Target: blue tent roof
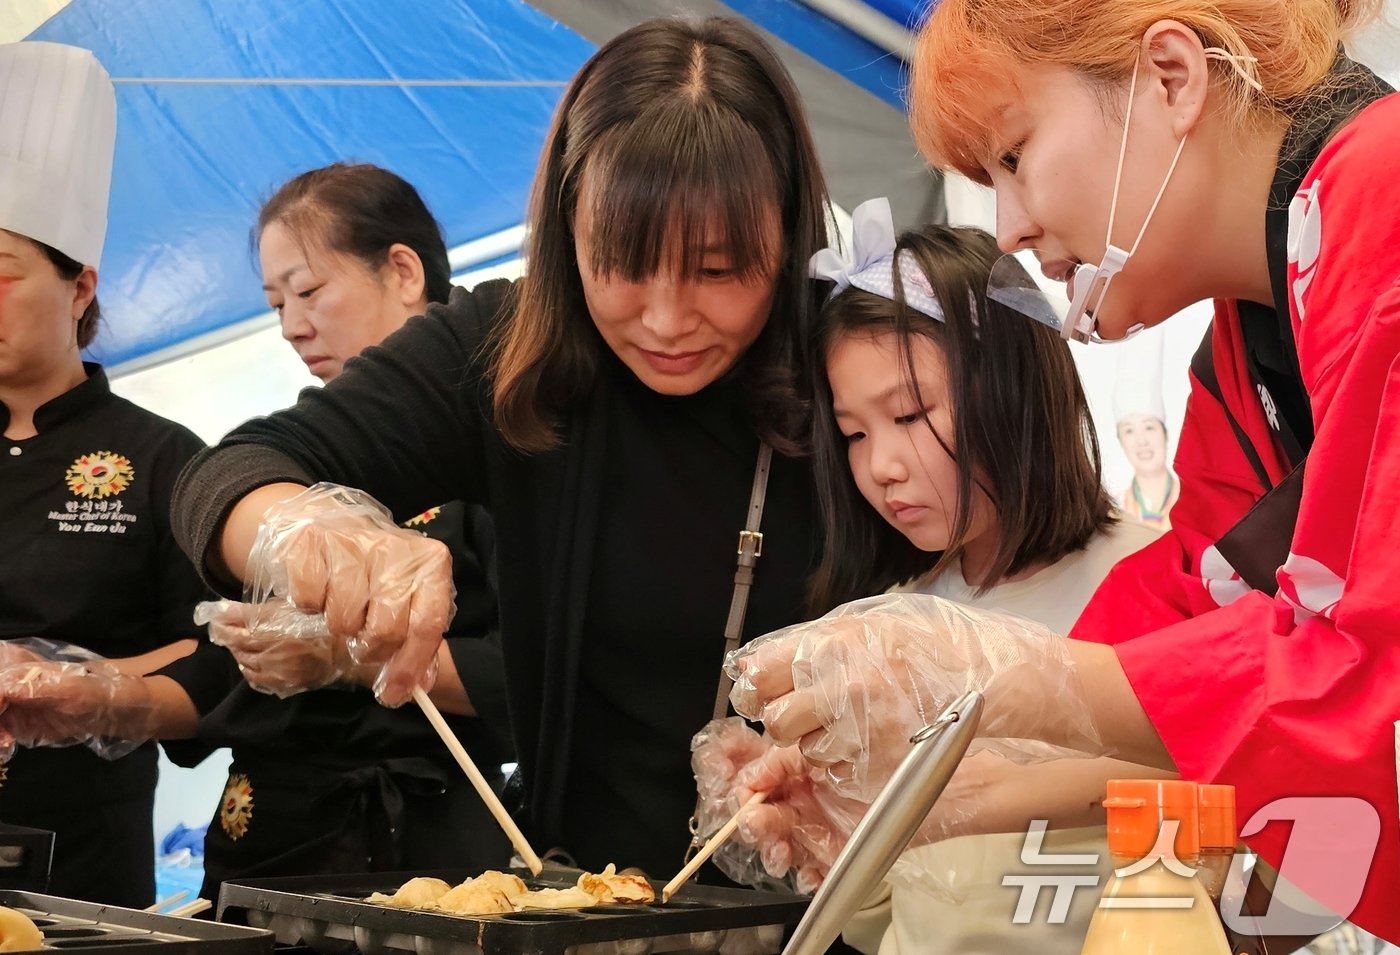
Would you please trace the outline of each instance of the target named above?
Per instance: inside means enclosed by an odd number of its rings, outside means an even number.
[[[259,202],[294,173],[340,159],[374,162],[393,169],[420,188],[452,245],[518,224],[543,135],[562,87],[594,48],[583,39],[518,0],[474,0],[470,7],[433,0],[396,0],[391,12],[380,0],[246,0],[238,4],[181,0],[75,0],[32,36],[91,48],[118,82],[118,139],[101,294],[108,321],[92,352],[110,365],[120,364],[267,310],[248,240]]]
[[[395,170],[420,189],[452,247],[517,225],[523,220],[528,188],[553,108],[567,81],[594,49],[594,45],[521,0],[394,0],[241,0],[75,0],[31,36],[93,49],[117,82],[118,140],[100,295],[107,318],[92,355],[112,367],[139,361],[267,311],[248,236],[260,202],[290,175],[337,160],[373,162]],[[903,64],[794,0],[730,0],[730,7],[892,105],[899,106]]]
[[[937,4],[937,0],[864,0],[866,5],[873,8],[895,22],[910,29],[916,29],[922,21],[927,11]]]

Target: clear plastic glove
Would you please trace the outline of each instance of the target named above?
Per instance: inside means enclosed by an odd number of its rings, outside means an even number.
[[[195,607],[194,623],[208,626],[210,641],[231,651],[246,682],[255,690],[285,698],[304,691],[341,683],[372,686],[382,670],[382,665],[357,663],[351,656],[348,643],[331,636],[323,615],[300,612],[283,599],[257,604],[221,600],[200,603]]]
[[[927,595],[897,594],[862,599],[843,605],[820,619],[781,630],[753,642],[730,655],[725,667],[735,682],[731,698],[737,712],[763,722],[776,743],[797,743],[810,763],[825,767],[837,794],[869,804],[907,752],[911,735],[934,720],[950,703],[970,689],[984,693],[986,705],[978,732],[980,746],[1013,760],[1028,761],[1105,752],[1064,638],[1033,622],[1013,616],[974,609]]]
[[[745,809],[734,836],[711,857],[723,873],[743,884],[766,888],[786,888],[804,893],[816,891],[870,804],[840,794],[824,768],[808,762],[796,746],[778,746],[749,727],[740,717],[710,722],[692,741],[692,763],[700,796],[697,817],[703,839],[717,831],[755,792],[766,793],[766,802]],[[911,849],[968,833],[1022,830],[1024,823],[1013,807],[1009,816],[1002,802],[1027,767],[985,750],[966,757],[929,815],[910,841]],[[889,877],[951,901],[960,900],[958,874],[935,866],[940,857],[906,852]]]
[[[344,643],[346,656],[356,665],[378,669],[371,686],[382,704],[397,705],[407,700],[415,686],[431,688],[437,649],[455,611],[451,555],[445,544],[395,525],[389,512],[362,491],[322,482],[267,511],[250,553],[245,601],[263,608],[247,617],[248,630],[266,643],[276,638],[288,607],[322,617],[332,641]],[[288,691],[296,684],[289,674],[280,679],[271,674],[271,657],[265,657],[264,678]]]
[[[140,677],[124,675],[106,659],[73,645],[32,638],[5,642],[0,647],[0,762],[12,758],[17,747],[86,745],[102,758],[112,760],[125,756],[153,737],[158,716],[155,702]]]
[[[779,747],[737,717],[713,721],[692,739],[692,764],[698,787],[697,821],[701,838],[708,838],[728,821],[756,791],[768,794],[765,803],[745,808],[734,836],[717,850],[711,860],[729,877],[741,883],[764,888],[784,888],[804,893],[816,890],[865,808],[839,797],[825,781],[825,771],[808,763],[794,747]]]

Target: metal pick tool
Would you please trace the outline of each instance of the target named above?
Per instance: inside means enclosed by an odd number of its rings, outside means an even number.
[[[873,887],[885,875],[929,813],[955,771],[972,740],[983,709],[983,696],[973,690],[954,702],[935,721],[911,737],[912,748],[867,811],[838,857],[784,950],[782,955],[822,955],[858,910]]]

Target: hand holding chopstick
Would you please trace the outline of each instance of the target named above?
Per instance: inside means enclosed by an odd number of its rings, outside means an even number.
[[[542,870],[542,863],[499,799],[444,719],[436,706],[421,688],[414,687],[413,697],[443,741],[519,854],[534,875],[539,875]]]
[[[749,808],[763,802],[768,795],[764,791],[753,794],[739,809],[705,844],[682,870],[662,889],[661,896],[663,902],[667,901],[684,883],[688,881],[719,847],[727,841],[737,828],[741,816]]]

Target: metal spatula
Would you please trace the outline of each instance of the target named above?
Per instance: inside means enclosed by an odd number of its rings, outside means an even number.
[[[957,700],[932,723],[911,738],[912,748],[874,801],[835,862],[784,950],[782,955],[822,955],[861,906],[866,897],[900,855],[945,788],[973,738],[983,709],[983,696],[973,690]]]

